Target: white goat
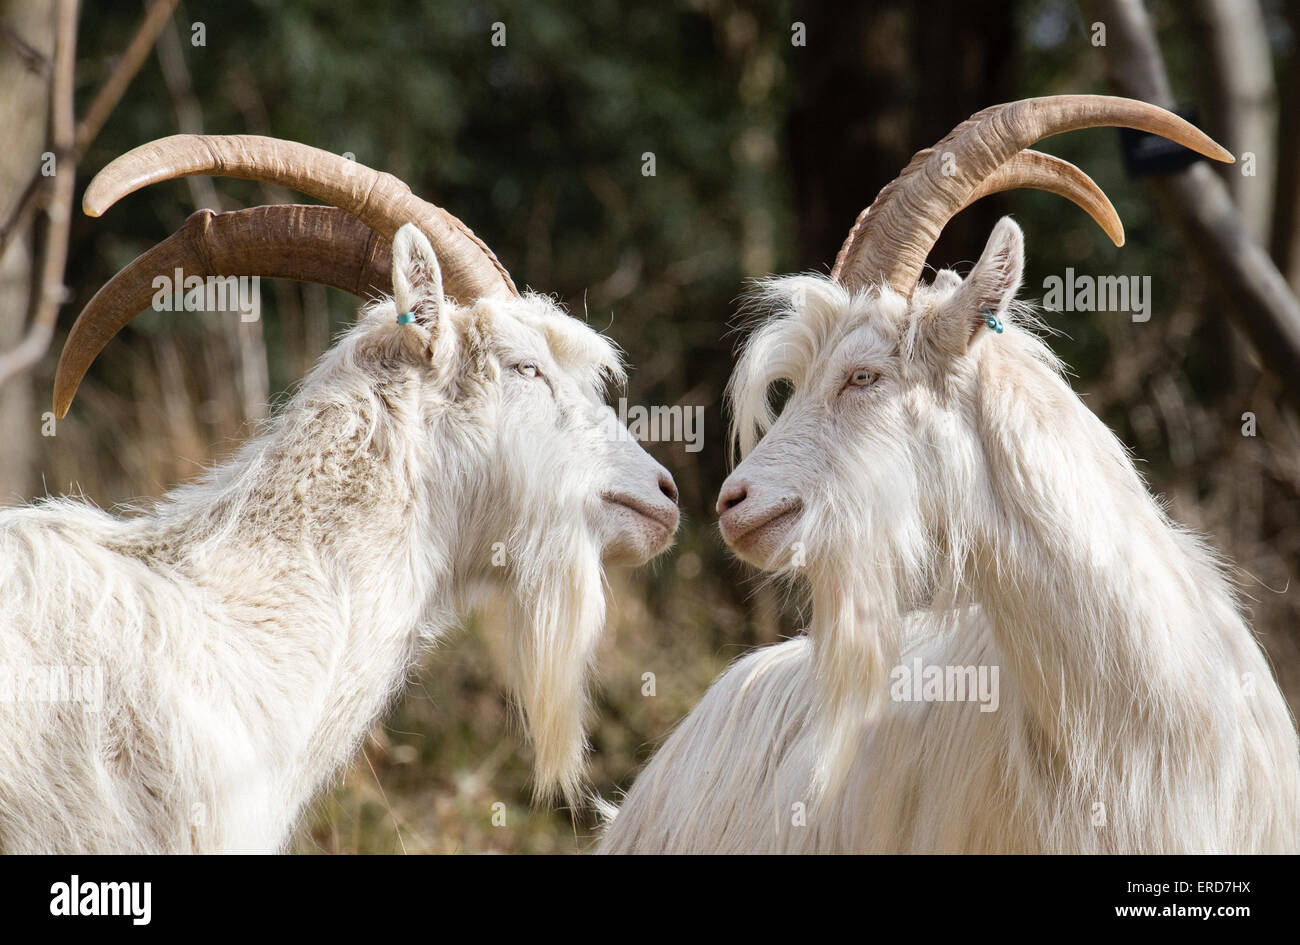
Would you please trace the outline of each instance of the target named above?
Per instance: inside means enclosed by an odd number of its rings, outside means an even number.
[[[507,278],[489,255],[425,206],[416,225],[401,226],[392,245],[392,298],[373,302],[257,439],[197,483],[174,490],[149,511],[121,519],[70,499],[0,513],[0,653],[18,690],[0,705],[0,847],[4,852],[273,851],[283,847],[304,805],[354,753],[365,734],[398,693],[422,645],[438,641],[487,595],[503,596],[511,605],[511,677],[534,745],[538,791],[576,796],[583,761],[586,676],[603,619],[602,560],[641,563],[666,547],[676,526],[675,488],[668,473],[619,430],[602,388],[623,373],[612,344],[541,296],[475,290]],[[311,265],[349,253],[366,263],[332,273],[335,284],[383,282],[374,232],[359,246],[343,209],[273,207],[199,222],[212,239],[181,250],[195,267],[238,248],[254,272],[311,276]],[[94,352],[136,311],[121,300],[142,297],[161,257],[156,251],[102,289],[71,334],[56,383],[62,412]],[[54,698],[31,687],[54,666],[95,679],[93,698]],[[210,151],[224,142],[194,140],[172,146]],[[86,196],[93,212],[105,186],[101,179]],[[441,242],[443,267],[424,231]]]
[[[770,571],[805,578],[813,605],[809,635],[745,656],[720,679],[639,776],[601,845],[605,852],[1295,852],[1300,845],[1300,757],[1293,722],[1218,560],[1200,540],[1172,523],[1146,489],[1123,445],[1073,394],[1025,308],[1014,302],[1024,265],[1021,230],[1003,218],[967,279],[941,270],[930,284],[916,284],[927,254],[947,218],[979,195],[1018,184],[1041,186],[1051,160],[1020,150],[1042,136],[1077,127],[1116,123],[1163,134],[1214,158],[1231,157],[1202,135],[1158,109],[1120,99],[1074,96],[1001,105],[973,117],[931,151],[922,152],[855,225],[830,279],[796,276],[768,283],[765,294],[781,311],[750,337],[729,390],[743,459],[724,485],[718,503],[724,538],[743,559]],[[1117,236],[1119,220],[1089,181],[1074,197]],[[944,686],[950,680],[975,682],[982,667],[995,687],[982,704]],[[769,407],[770,385],[787,380],[793,390],[778,418]],[[1057,165],[1059,180],[1078,171]]]

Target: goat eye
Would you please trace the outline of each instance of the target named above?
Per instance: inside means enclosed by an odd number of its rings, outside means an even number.
[[[535,361],[525,361],[520,363],[516,366],[516,370],[522,375],[526,377],[533,378],[538,377],[540,373],[539,367]]]
[[[848,379],[846,386],[863,388],[871,386],[878,380],[880,375],[872,372],[864,368],[858,368],[851,373]]]

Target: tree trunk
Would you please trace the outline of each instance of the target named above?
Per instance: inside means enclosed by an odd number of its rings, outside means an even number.
[[[0,148],[0,220],[8,220],[35,174],[39,171],[47,139],[49,84],[55,49],[55,0],[0,0],[0,113],[6,115],[4,148]],[[29,500],[36,489],[36,453],[41,424],[34,379],[29,371],[10,380],[0,392],[0,506]],[[32,302],[34,284],[32,227],[29,222],[12,240],[0,261],[0,351],[9,350],[22,338]]]

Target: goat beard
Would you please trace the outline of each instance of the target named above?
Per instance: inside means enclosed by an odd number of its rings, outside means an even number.
[[[516,573],[517,591],[510,607],[511,682],[534,752],[534,795],[539,801],[561,796],[571,807],[580,801],[587,747],[586,724],[592,663],[605,620],[604,579],[598,547],[584,535],[562,550],[552,545],[519,551],[514,560],[532,563]]]
[[[905,503],[855,503],[818,523],[806,522],[805,535],[821,535],[821,553],[810,552],[806,574],[811,593],[812,615],[809,631],[813,652],[813,675],[817,696],[811,721],[818,749],[810,780],[811,799],[817,800],[841,791],[873,723],[879,723],[889,708],[889,674],[901,661],[906,616],[934,593],[934,549],[912,506]],[[843,549],[857,549],[856,553],[844,553]]]
[[[810,789],[814,800],[836,794],[843,786],[860,751],[862,741],[871,723],[879,721],[886,712],[890,670],[900,661],[902,619],[890,608],[880,608],[880,602],[856,593],[823,594],[813,590],[813,618],[808,632],[813,645],[813,679],[818,694],[812,719],[817,749],[815,766],[810,773]]]

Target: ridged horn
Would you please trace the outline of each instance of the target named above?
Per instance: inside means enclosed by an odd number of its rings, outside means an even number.
[[[446,293],[466,305],[481,297],[518,295],[512,280],[493,253],[462,221],[439,207],[415,196],[400,179],[338,155],[296,142],[253,135],[204,135],[180,134],[148,142],[115,159],[95,176],[83,197],[83,209],[89,216],[99,216],[124,196],[150,184],[190,175],[222,176],[270,182],[302,192],[348,212],[391,241],[402,224],[413,221],[426,233],[439,259]]]
[[[970,196],[965,206],[992,194],[1021,188],[1046,191],[1068,199],[1085,211],[1117,246],[1124,246],[1125,238],[1122,222],[1108,197],[1088,175],[1071,163],[1050,155],[1026,149],[1013,157],[982,182]]]
[[[1199,130],[1176,115],[1148,103],[1114,96],[1066,95],[1023,100],[987,108],[961,124],[935,146],[918,153],[896,179],[881,190],[872,205],[860,214],[837,256],[831,277],[854,290],[881,283],[909,299],[924,268],[926,258],[949,219],[972,201],[982,185],[1025,148],[1046,137],[1076,129],[1107,126],[1128,127],[1165,137],[1216,161],[1233,162],[1232,155]]]
[[[80,383],[95,358],[122,328],[149,306],[157,291],[152,282],[157,275],[183,272],[185,277],[252,276],[295,279],[330,286],[363,298],[391,292],[391,243],[360,220],[336,206],[273,205],[223,213],[201,210],[191,215],[180,229],[128,265],[101,288],[82,311],[70,331],[59,360],[54,383],[54,412],[59,419],[66,415]]]

